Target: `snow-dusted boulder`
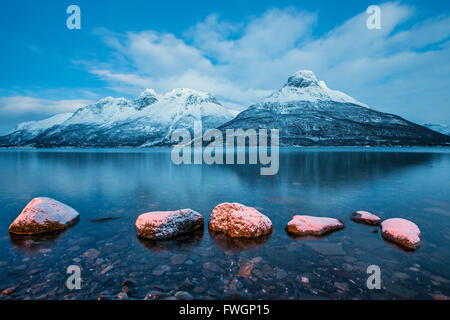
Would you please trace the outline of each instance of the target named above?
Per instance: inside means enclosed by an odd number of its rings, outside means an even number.
[[[202,215],[194,210],[188,209],[182,209],[175,211],[157,211],[141,214],[138,218],[135,224],[138,237],[156,240],[161,240],[170,239],[182,235],[191,233],[195,231],[203,229],[204,223]]]
[[[381,219],[380,217],[367,211],[357,211],[353,213],[352,212],[351,218],[353,221],[370,225],[377,225],[380,223]]]
[[[381,223],[382,233],[383,238],[387,240],[395,243],[401,246],[406,249],[415,250],[420,247],[421,243],[420,235],[421,235],[420,230],[416,224],[408,220],[400,218],[394,218],[386,220]]]
[[[54,231],[60,231],[75,223],[79,218],[79,213],[69,206],[51,198],[43,197],[38,197],[31,200],[14,221],[9,228],[9,232],[16,234],[36,234]]]
[[[286,231],[290,234],[297,236],[321,236],[327,233],[334,231],[339,230],[344,228],[344,224],[340,220],[333,218],[322,217],[304,216],[297,215],[288,223],[286,227]]]
[[[222,233],[231,238],[254,239],[270,234],[273,228],[271,220],[269,218],[262,214],[254,208],[237,203],[223,203],[216,206],[213,210],[210,218],[208,227],[211,232],[215,232]]]

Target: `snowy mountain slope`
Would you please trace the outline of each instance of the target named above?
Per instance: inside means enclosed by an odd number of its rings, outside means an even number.
[[[43,120],[26,122],[21,123],[17,125],[15,129],[6,135],[7,139],[6,143],[7,145],[9,141],[12,144],[16,143],[18,144],[25,143],[41,134],[43,132],[53,127],[54,126],[59,125],[68,119],[73,113],[61,113],[63,114],[58,114]]]
[[[318,80],[312,71],[306,70],[301,70],[289,77],[285,85],[279,90],[273,93],[262,101],[266,103],[275,103],[286,104],[293,101],[303,101],[315,103],[321,101],[333,101],[339,103],[351,103],[366,107],[368,106],[339,91],[329,89],[326,85],[324,81],[318,81]]]
[[[190,89],[176,89],[163,95],[158,95],[152,89],[147,89],[139,97],[132,101],[121,98],[106,97],[94,104],[78,109],[63,121],[46,129],[33,136],[29,135],[27,130],[15,131],[6,136],[0,138],[0,145],[29,145],[39,147],[57,147],[61,146],[90,147],[140,146],[167,145],[171,144],[170,135],[176,128],[193,128],[195,121],[201,121],[203,129],[214,128],[234,118],[211,94]]]
[[[424,124],[423,126],[428,128],[429,129],[443,134],[449,136],[450,134],[450,127],[449,125],[441,124]]]
[[[450,143],[449,137],[440,134],[410,122],[398,116],[375,111],[343,93],[329,89],[310,71],[299,71],[290,77],[282,88],[256,104],[243,111],[234,119],[220,127],[223,132],[227,129],[279,129],[280,144],[289,146],[296,145],[310,146],[315,145],[333,146],[348,145],[433,145]]]

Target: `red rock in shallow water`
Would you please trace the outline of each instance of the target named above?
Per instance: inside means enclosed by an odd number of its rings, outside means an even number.
[[[397,244],[406,249],[415,250],[421,246],[421,241],[420,237],[421,233],[420,230],[416,224],[408,220],[400,218],[395,218],[386,220],[381,223],[382,233],[383,238],[387,240]]]
[[[266,216],[261,213],[254,208],[237,203],[222,203],[215,207],[211,215],[208,226],[210,231],[223,233],[231,238],[254,239],[265,236],[271,233],[273,228],[271,220]]]
[[[356,222],[371,225],[378,225],[381,220],[382,219],[378,216],[367,211],[357,211],[353,213],[352,214],[351,219]]]
[[[31,200],[14,221],[9,228],[9,232],[15,234],[36,234],[62,230],[75,223],[79,218],[79,213],[69,206],[51,198],[43,197],[38,197]]]
[[[339,220],[334,218],[320,217],[309,216],[301,215],[303,216],[297,215],[299,216],[294,216],[292,220],[288,223],[286,227],[286,231],[290,234],[298,236],[321,236],[327,233],[334,231],[339,230],[344,228],[344,224]]]

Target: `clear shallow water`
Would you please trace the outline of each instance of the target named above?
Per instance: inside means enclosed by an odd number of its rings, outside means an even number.
[[[79,299],[116,298],[121,291],[123,279],[130,279],[137,284],[129,292],[130,298],[142,299],[151,291],[151,297],[173,297],[177,291],[186,291],[195,298],[294,299],[330,298],[335,299],[428,299],[442,295],[450,296],[450,203],[449,190],[450,154],[447,149],[404,149],[307,148],[281,150],[278,176],[260,176],[258,166],[202,165],[172,165],[169,150],[4,150],[0,152],[0,270],[0,289],[14,287],[10,295],[0,295],[0,299]],[[213,207],[225,201],[237,202],[256,207],[273,221],[273,234],[266,241],[230,243],[223,239],[211,237],[206,228],[203,233],[173,241],[156,243],[137,239],[134,225],[137,215],[149,211],[191,208],[203,214],[206,224]],[[46,238],[16,239],[7,234],[9,225],[32,198],[38,196],[49,196],[72,206],[81,213],[81,220],[66,232]],[[354,210],[369,210],[385,218],[398,217],[411,219],[422,229],[423,247],[414,252],[406,252],[384,241],[374,228],[352,222],[349,217]],[[294,214],[336,217],[345,222],[345,229],[320,239],[294,239],[285,234],[284,227]],[[64,286],[67,276],[66,269],[71,263],[82,267],[82,289],[70,291]],[[368,290],[366,286],[368,265],[377,265],[381,267],[382,290]],[[241,267],[249,263],[254,265],[250,277],[244,278],[238,274]],[[99,250],[98,257],[89,259],[82,255],[89,249]],[[106,217],[120,217],[100,223],[91,221]],[[309,278],[309,283],[302,283],[301,277]]]

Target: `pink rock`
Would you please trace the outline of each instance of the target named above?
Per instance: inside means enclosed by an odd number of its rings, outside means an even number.
[[[365,211],[357,211],[352,214],[351,219],[356,222],[361,223],[372,225],[378,225],[381,220],[382,219],[378,216],[369,212]]]
[[[203,229],[204,224],[202,215],[195,211],[190,209],[182,209],[175,211],[157,211],[141,214],[138,218],[135,224],[138,237],[139,237],[157,240],[170,239],[180,235],[191,233],[195,231]]]
[[[421,243],[420,235],[421,235],[420,230],[416,224],[408,220],[400,218],[394,218],[386,220],[381,223],[382,233],[383,238],[387,240],[395,243],[401,246],[406,249],[415,250],[420,247]]]
[[[344,224],[337,219],[324,217],[303,216],[297,215],[287,224],[286,229],[287,232],[293,235],[300,236],[320,236],[333,231],[339,230],[344,228]]]
[[[215,232],[223,233],[231,238],[235,238],[252,239],[261,237],[270,234],[273,228],[271,220],[266,216],[262,214],[254,208],[237,203],[223,203],[216,206],[212,212],[208,226],[210,231]]]
[[[38,197],[31,200],[14,221],[9,228],[9,233],[20,234],[35,234],[54,231],[62,230],[76,222],[79,218],[79,213],[69,206],[51,198],[43,197]]]

